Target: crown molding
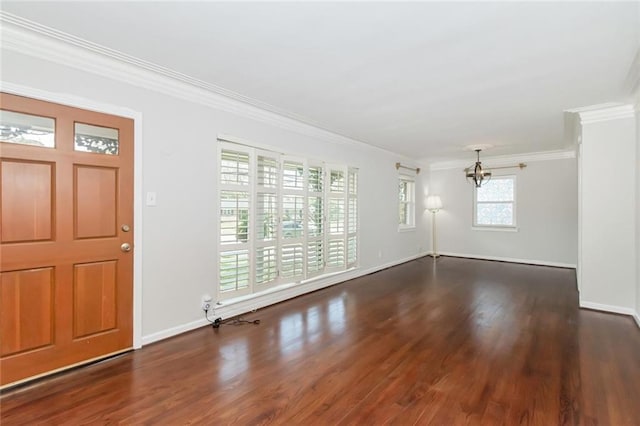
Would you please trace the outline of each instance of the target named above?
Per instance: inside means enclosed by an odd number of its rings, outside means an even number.
[[[490,169],[492,167],[502,167],[520,163],[546,161],[570,159],[576,158],[576,154],[575,150],[559,150],[555,151],[550,151],[531,153],[512,155],[505,155],[480,158],[485,168]],[[453,169],[463,169],[475,163],[473,158],[468,160],[460,160],[437,162],[431,164],[428,170],[433,171]]]
[[[578,113],[580,118],[580,124],[584,125],[589,124],[614,120],[620,119],[633,118],[635,114],[635,110],[634,105],[628,104],[603,104],[601,105],[597,105],[569,110],[566,111],[571,112]]]
[[[114,80],[234,114],[303,135],[334,143],[343,144],[374,150],[409,160],[407,156],[333,132],[309,120],[254,99],[155,64],[42,25],[0,10],[0,48],[5,49],[67,66]]]

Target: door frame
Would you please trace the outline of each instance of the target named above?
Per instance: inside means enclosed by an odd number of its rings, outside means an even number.
[[[142,270],[143,242],[142,238],[143,232],[142,228],[143,218],[143,175],[142,170],[143,166],[142,155],[143,140],[142,135],[142,113],[129,108],[95,101],[80,97],[66,94],[52,92],[0,80],[0,91],[20,96],[66,105],[71,107],[129,118],[134,121],[134,217],[133,238],[134,242],[133,283],[133,348],[138,349],[142,347],[142,293],[143,277]]]

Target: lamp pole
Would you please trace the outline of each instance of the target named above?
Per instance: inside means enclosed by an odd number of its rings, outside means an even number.
[[[432,213],[432,253],[429,255],[435,259],[440,256],[437,252],[437,246],[436,223],[436,214],[442,207],[442,202],[439,196],[435,195],[431,195],[427,198],[426,205],[427,209]]]
[[[432,209],[431,211],[432,215],[432,252],[430,256],[434,258],[434,259],[440,256],[437,252],[437,245],[436,224],[436,215],[437,211],[436,209]]]

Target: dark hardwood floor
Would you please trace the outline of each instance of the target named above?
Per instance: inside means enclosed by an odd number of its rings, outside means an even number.
[[[272,306],[246,317],[262,319],[260,325],[205,327],[119,357],[8,392],[0,399],[1,424],[217,424],[322,424],[425,424],[550,425],[563,424],[640,425],[640,331],[631,318],[579,309],[574,270],[444,257],[435,261],[427,257]]]

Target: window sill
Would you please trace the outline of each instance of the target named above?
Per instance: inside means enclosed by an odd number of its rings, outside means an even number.
[[[411,232],[416,230],[416,226],[404,226],[400,225],[398,228],[398,232]]]
[[[517,232],[520,230],[515,226],[473,226],[470,228],[474,231],[488,231],[509,232]]]

